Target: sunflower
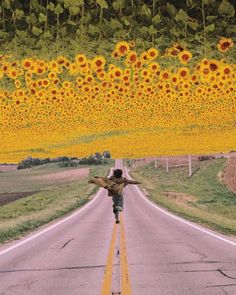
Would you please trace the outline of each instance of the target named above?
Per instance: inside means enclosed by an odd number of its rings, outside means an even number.
[[[170,72],[167,70],[163,70],[161,73],[161,79],[164,80],[168,80],[170,77]]]
[[[51,80],[57,79],[57,72],[51,71],[50,73],[49,71],[48,78]]]
[[[144,64],[149,62],[149,56],[147,51],[145,51],[141,53],[140,58],[141,62]]]
[[[234,44],[232,39],[230,38],[221,38],[217,45],[217,49],[221,52],[225,52],[229,50]]]
[[[141,77],[144,79],[148,77],[149,77],[150,72],[149,71],[148,69],[143,69],[141,72]]]
[[[127,66],[131,65],[135,65],[135,64],[137,60],[137,53],[134,51],[130,51],[127,55],[125,63]]]
[[[56,60],[56,62],[60,65],[61,65],[65,64],[66,58],[67,57],[62,56],[58,56]]]
[[[178,69],[177,73],[178,77],[180,77],[182,79],[186,79],[189,75],[189,69],[185,67],[182,67]]]
[[[117,50],[114,50],[111,55],[112,55],[112,58],[117,59],[115,60],[119,59],[119,54]]]
[[[58,63],[54,61],[50,61],[48,64],[48,69],[51,71],[58,72],[59,68],[59,67]]]
[[[210,70],[210,71],[215,73],[216,72],[220,69],[220,64],[217,60],[213,59],[214,60],[209,60],[208,66]]]
[[[178,57],[182,64],[186,64],[191,60],[192,56],[191,52],[187,51],[188,50],[185,50],[181,51],[178,55]]]
[[[93,58],[91,62],[91,66],[94,71],[97,71],[99,69],[103,69],[106,63],[106,61],[104,57],[102,56],[97,56]]]
[[[156,59],[158,57],[159,53],[159,51],[155,48],[150,48],[147,52],[148,59],[151,60]]]
[[[134,48],[136,44],[134,40],[130,40],[132,41],[129,41],[130,48]]]
[[[117,52],[119,56],[123,56],[122,57],[127,55],[130,50],[130,46],[128,42],[124,41],[122,41],[118,43],[117,44],[115,48],[116,53]]]
[[[66,80],[62,83],[62,87],[66,89],[67,89],[71,87],[71,82]]]
[[[77,63],[71,63],[69,69],[69,73],[72,77],[73,76],[77,75],[79,70],[77,65],[75,64]]]
[[[123,73],[122,69],[118,67],[115,67],[112,71],[113,75],[115,78],[116,79],[120,79],[122,77]]]
[[[84,64],[86,61],[87,63],[87,59],[86,55],[82,54],[77,54],[75,58],[76,63],[79,65]]]
[[[24,59],[22,62],[22,67],[27,70],[30,69],[32,63],[31,59]]]
[[[153,62],[149,64],[148,67],[151,72],[155,72],[159,70],[160,68],[159,64],[157,62]]]

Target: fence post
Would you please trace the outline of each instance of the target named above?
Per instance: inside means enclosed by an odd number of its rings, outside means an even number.
[[[189,177],[193,176],[192,175],[192,159],[191,155],[188,156],[189,162]]]
[[[166,157],[166,171],[168,174],[169,170],[169,166],[168,157]]]

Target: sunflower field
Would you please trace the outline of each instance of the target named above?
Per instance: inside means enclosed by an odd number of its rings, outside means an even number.
[[[16,162],[29,155],[41,157],[66,155],[71,156],[86,156],[97,151],[109,150],[114,158],[166,155],[196,154],[232,151],[236,146],[236,51],[235,47],[236,23],[235,13],[236,1],[199,0],[175,1],[108,1],[38,0],[24,1],[2,0],[0,11],[0,37],[1,41],[0,62],[0,162]]]

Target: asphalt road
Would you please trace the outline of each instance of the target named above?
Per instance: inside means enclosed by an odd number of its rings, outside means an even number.
[[[43,227],[37,231],[22,239],[0,247],[0,295],[30,294],[41,295],[47,294],[58,295],[106,295],[110,294],[135,295],[199,295],[236,294],[236,240],[213,232],[184,221],[156,208],[141,195],[137,186],[129,185],[125,190],[125,199],[124,212],[121,216],[121,224],[115,224],[112,209],[112,203],[105,190],[101,190],[98,196],[90,203],[70,217]],[[118,159],[115,166],[122,167],[122,163]]]

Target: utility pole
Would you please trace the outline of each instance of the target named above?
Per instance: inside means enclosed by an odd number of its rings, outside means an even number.
[[[193,176],[192,175],[192,159],[191,155],[188,156],[189,164],[189,177]]]

